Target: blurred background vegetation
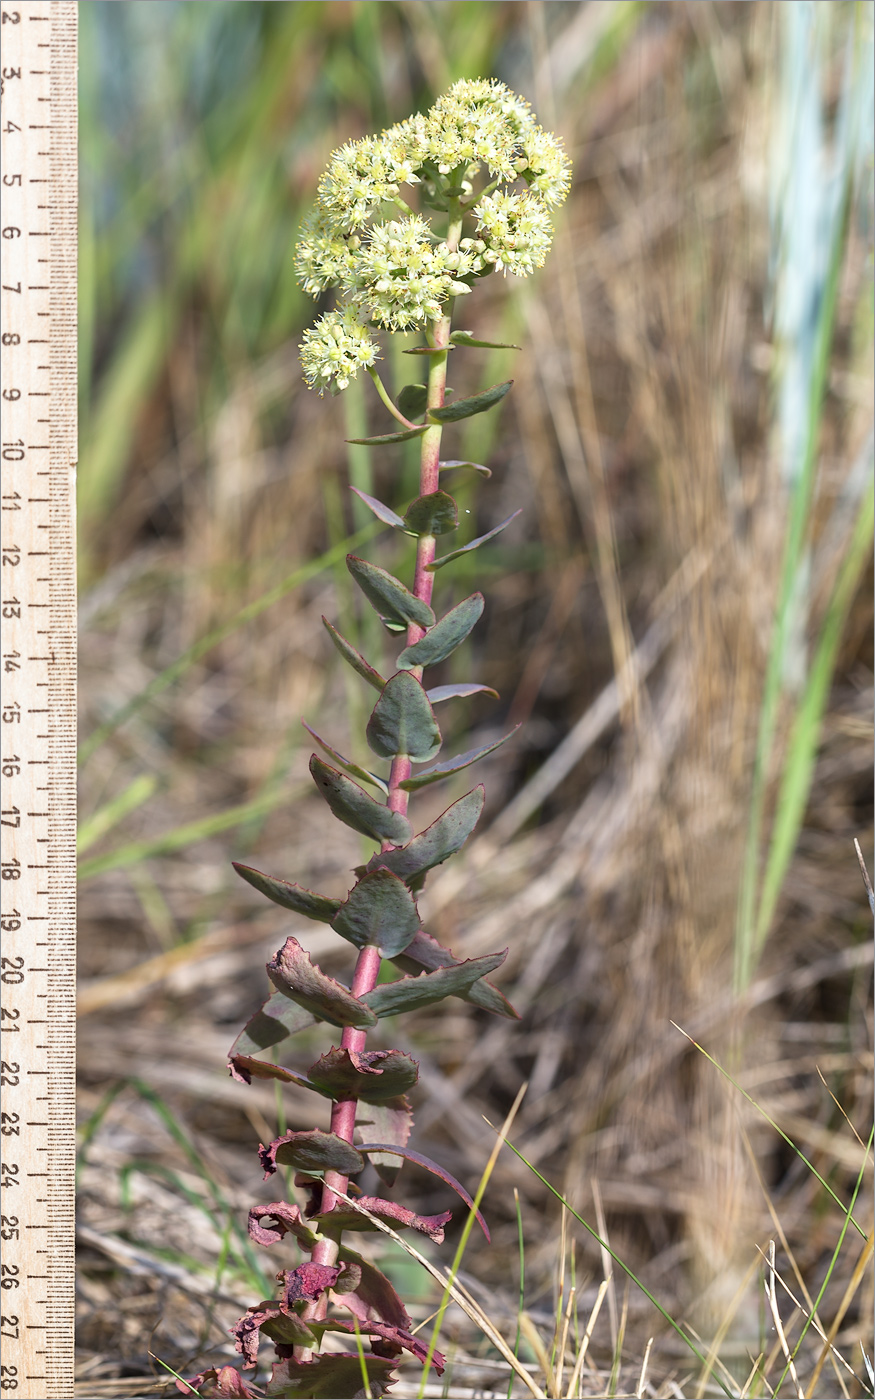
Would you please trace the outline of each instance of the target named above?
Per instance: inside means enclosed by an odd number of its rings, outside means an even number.
[[[81,25],[81,449],[80,1395],[161,1392],[167,1377],[150,1353],[184,1372],[227,1354],[225,1329],[291,1259],[256,1254],[243,1234],[247,1207],[264,1192],[254,1147],[288,1126],[315,1126],[311,1100],[229,1081],[224,1054],[269,989],[262,965],[291,931],[337,976],[349,974],[336,940],[264,906],[230,869],[232,857],[341,896],[361,847],[335,825],[308,780],[305,717],[347,752],[360,752],[368,698],[331,649],[322,613],[374,652],[383,644],[352,595],[343,561],[351,541],[394,572],[410,567],[405,547],[367,523],[347,489],[349,477],[397,507],[415,495],[416,444],[369,457],[344,439],[387,429],[369,385],[323,401],[302,386],[296,347],[315,310],[292,275],[295,234],[331,149],[424,107],[459,76],[497,76],[528,98],[574,159],[574,186],[548,267],[531,281],[492,279],[464,304],[466,328],[524,349],[454,355],[457,394],[514,376],[502,410],[454,428],[449,455],[489,462],[494,478],[458,490],[470,537],[523,507],[516,529],[438,578],[441,607],[482,586],[488,611],[459,666],[503,696],[455,703],[444,731],[453,752],[523,723],[518,740],[483,764],[488,813],[459,870],[438,873],[423,904],[428,929],[466,957],[510,946],[500,980],[523,1024],[498,1023],[455,1000],[386,1033],[422,1061],[415,1143],[473,1186],[504,1111],[529,1080],[513,1141],[670,1309],[720,1354],[706,1376],[617,1267],[574,1394],[628,1393],[655,1335],[644,1394],[715,1394],[711,1370],[739,1385],[765,1353],[749,1394],[769,1394],[784,1367],[762,1309],[763,1252],[776,1240],[779,1271],[808,1314],[810,1306],[860,1377],[871,1339],[872,941],[853,838],[872,856],[872,6],[861,3],[560,3],[82,0]],[[508,1151],[488,1188],[493,1249],[470,1246],[465,1282],[512,1341],[519,1305],[517,1191],[525,1245],[525,1354],[534,1370],[572,1287],[570,1353],[610,1261]],[[458,1315],[451,1394],[508,1384],[494,1353]],[[815,1376],[822,1341],[810,1327],[798,1361],[824,1395],[873,1393],[834,1360]],[[436,1211],[452,1203],[408,1166],[404,1200]],[[430,1311],[430,1282],[395,1253],[381,1260]],[[418,827],[466,789],[416,798]],[[733,1085],[670,1023],[676,1021],[732,1073]],[[781,1304],[793,1345],[803,1326],[787,1294]],[[399,388],[408,365],[394,345],[386,372]],[[843,1215],[862,1180],[861,1233]],[[326,1046],[299,1038],[297,1064]]]

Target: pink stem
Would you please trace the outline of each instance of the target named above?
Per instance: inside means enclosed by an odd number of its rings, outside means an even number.
[[[446,353],[431,356],[427,408],[441,407],[445,401],[446,375],[451,318],[445,315],[434,327],[433,347]],[[439,463],[442,426],[434,423],[421,438],[420,495],[431,495],[439,489]],[[418,542],[413,591],[416,597],[430,605],[435,576],[426,567],[434,561],[436,542],[434,535],[421,536]],[[379,979],[381,960],[379,949],[369,944],[359,952],[351,989],[358,998],[375,988]],[[399,785],[411,775],[411,759],[406,755],[396,755],[391,765],[387,805],[393,811],[406,814],[410,794]],[[352,1095],[333,1102],[329,1131],[348,1142],[353,1142],[358,1098]],[[336,1171],[325,1171],[320,1214],[330,1213],[338,1200],[336,1192],[348,1193],[349,1178]],[[312,1251],[312,1262],[332,1266],[337,1259],[340,1241],[326,1231]],[[366,1046],[366,1031],[348,1027],[342,1033],[341,1048],[359,1052]],[[320,1320],[327,1314],[327,1291],[303,1310],[303,1319]],[[407,646],[421,639],[426,629],[412,622],[407,631]],[[308,1349],[296,1348],[296,1356],[303,1361],[311,1354]],[[420,681],[423,668],[415,668],[411,673]],[[385,842],[384,850],[393,843]]]

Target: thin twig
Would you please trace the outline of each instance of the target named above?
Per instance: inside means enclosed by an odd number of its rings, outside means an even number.
[[[795,1386],[798,1400],[805,1400],[804,1393],[801,1387],[793,1358],[787,1342],[778,1306],[776,1292],[775,1243],[770,1240],[768,1264],[770,1278],[765,1282],[765,1290],[778,1338],[793,1382]]]

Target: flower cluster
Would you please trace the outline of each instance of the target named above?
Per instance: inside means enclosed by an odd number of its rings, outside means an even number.
[[[551,213],[566,197],[570,187],[570,163],[557,138],[539,127],[527,102],[496,80],[460,80],[425,114],[418,113],[377,136],[346,144],[333,154],[318,187],[317,207],[302,229],[296,252],[296,270],[303,289],[316,298],[330,287],[337,287],[342,309],[322,317],[306,334],[301,354],[307,382],[321,391],[343,389],[361,366],[373,364],[378,351],[367,324],[392,330],[425,329],[442,318],[452,297],[469,292],[474,279],[496,270],[526,277],[543,263],[553,237]],[[446,216],[440,235],[425,216],[412,206],[420,185],[420,204]]]

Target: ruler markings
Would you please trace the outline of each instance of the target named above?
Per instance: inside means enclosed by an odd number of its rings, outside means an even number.
[[[46,1120],[22,1119],[19,1137],[4,1137],[2,1174],[5,1262],[21,1285],[2,1301],[15,1306],[16,1336],[4,1335],[4,1387],[23,1399],[64,1400],[73,1395],[73,1280],[75,904],[75,548],[73,495],[76,451],[76,5],[69,0],[18,0],[17,11],[46,29],[4,29],[4,77],[3,168],[7,174],[2,221],[3,503],[2,561],[4,694],[0,709],[5,808],[0,843],[3,944],[0,980],[4,1012],[16,1012],[22,1029],[2,1065],[5,1113],[27,1102],[45,1104]],[[36,1077],[47,1079],[45,1096],[21,1088]],[[29,496],[28,484],[44,478],[46,496]],[[47,471],[35,471],[36,453],[49,455]],[[44,940],[33,940],[36,922],[46,924]]]

